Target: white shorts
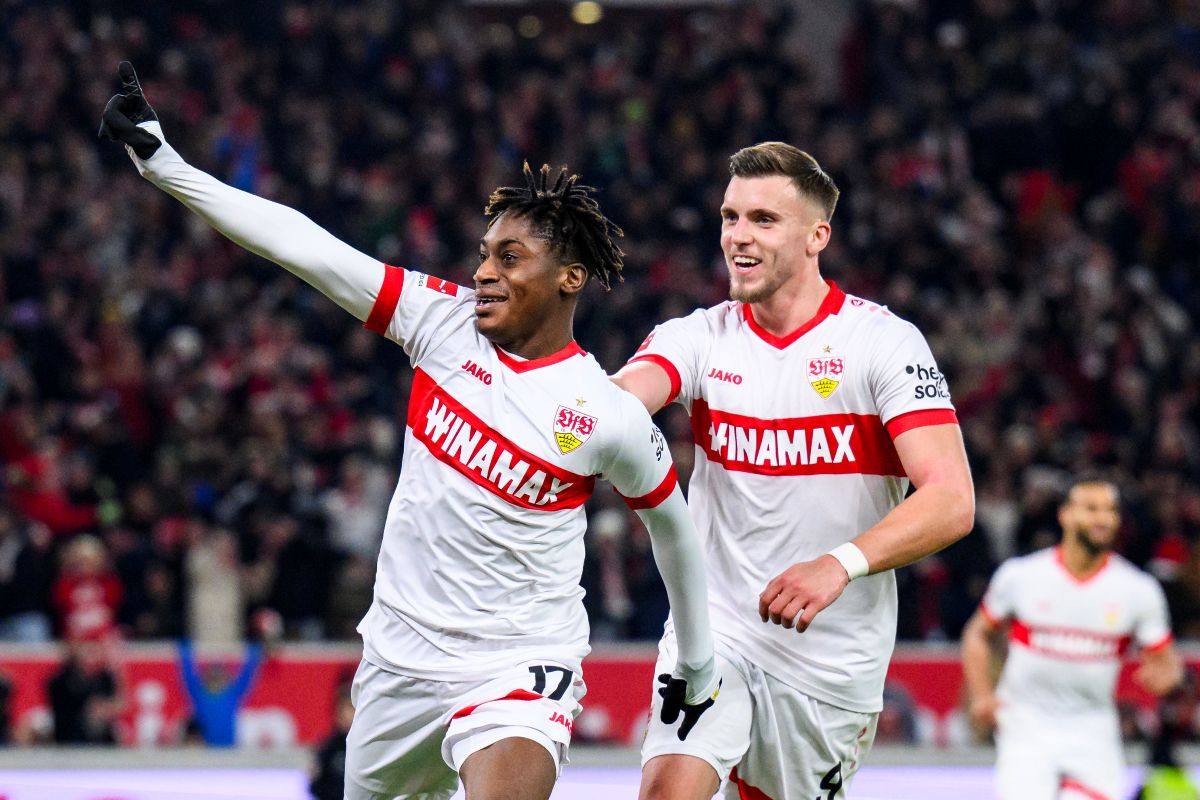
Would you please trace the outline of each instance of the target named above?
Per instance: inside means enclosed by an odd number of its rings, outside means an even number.
[[[642,747],[642,765],[659,755],[682,754],[701,758],[715,769],[728,799],[765,796],[774,800],[840,800],[845,797],[852,779],[874,740],[878,713],[853,712],[821,702],[776,679],[734,653],[720,647],[716,659],[723,681],[716,705],[703,714],[684,742],[677,738],[679,723],[669,726],[660,721],[661,701],[655,682],[648,728]],[[675,636],[669,632],[661,641],[655,675],[671,671],[675,663]]]
[[[1123,797],[1124,755],[1115,713],[1100,713],[1062,718],[1011,705],[1004,705],[998,710],[997,747],[997,789],[1000,800],[1115,800]]]
[[[351,685],[355,716],[347,740],[345,800],[448,800],[458,788],[458,773],[468,756],[505,738],[521,737],[540,743],[553,758],[558,772],[566,762],[572,729],[586,688],[579,671],[554,662],[523,660],[474,679],[435,681],[413,678],[389,671],[363,659]]]

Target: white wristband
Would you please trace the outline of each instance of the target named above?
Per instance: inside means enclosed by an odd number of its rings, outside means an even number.
[[[869,565],[865,556],[859,548],[852,542],[846,542],[827,553],[833,557],[845,568],[850,580],[867,575],[869,571]]]

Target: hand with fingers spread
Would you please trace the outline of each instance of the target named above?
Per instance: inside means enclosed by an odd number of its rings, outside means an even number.
[[[146,99],[132,64],[126,60],[119,64],[118,70],[122,85],[122,92],[112,97],[105,106],[98,134],[100,138],[124,143],[141,159],[150,159],[161,145],[163,141],[140,124],[158,121],[157,115]]]
[[[692,670],[682,665],[677,666],[674,674],[663,673],[656,678],[663,686],[657,690],[663,701],[660,718],[664,724],[673,725],[682,713],[683,720],[677,731],[678,738],[683,742],[698,721],[702,714],[715,704],[722,682],[715,665],[715,660],[711,659],[700,669]]]
[[[769,621],[787,628],[794,628],[801,633],[807,629],[817,614],[827,607],[841,595],[850,580],[847,570],[834,556],[826,554],[814,560],[795,564],[770,581],[759,597],[759,615],[764,623]]]

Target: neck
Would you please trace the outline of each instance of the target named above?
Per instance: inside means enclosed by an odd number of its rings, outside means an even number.
[[[495,345],[511,354],[527,360],[533,360],[551,356],[565,348],[574,340],[572,320],[568,318],[561,322],[549,322],[527,336],[506,341],[492,340]]]
[[[766,300],[751,304],[755,321],[764,329],[777,336],[785,336],[803,325],[814,317],[830,290],[828,285],[821,277],[819,271],[814,270],[799,273],[795,279],[782,286]]]
[[[1097,573],[1105,564],[1110,552],[1106,550],[1095,550],[1084,545],[1073,539],[1069,540],[1065,539],[1060,549],[1063,565],[1071,575],[1078,579],[1086,579]]]

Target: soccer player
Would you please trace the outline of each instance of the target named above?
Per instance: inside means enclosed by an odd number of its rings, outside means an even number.
[[[723,203],[721,243],[730,277],[731,301],[658,325],[615,379],[653,411],[674,400],[690,411],[697,464],[689,489],[689,506],[704,543],[715,642],[724,683],[721,720],[702,719],[684,742],[653,716],[643,748],[642,799],[709,799],[727,777],[729,796],[786,800],[841,797],[872,742],[895,633],[897,601],[893,569],[943,548],[972,527],[974,496],[963,444],[947,385],[919,331],[878,304],[848,294],[820,275],[818,257],[829,241],[838,188],[812,157],[788,144],[768,141],[734,153]],[[672,618],[660,644],[659,672],[667,672],[678,648],[678,625]],[[917,489],[905,499],[910,479]]]
[[[1004,562],[995,573],[979,609],[964,629],[962,657],[972,719],[983,727],[997,729],[997,782],[1001,800],[1051,800],[1068,797],[1113,800],[1123,797],[1123,751],[1113,695],[1123,655],[1132,642],[1140,647],[1141,663],[1133,678],[1149,692],[1162,697],[1183,681],[1182,663],[1172,645],[1165,598],[1156,580],[1111,552],[1120,520],[1117,487],[1107,481],[1084,479],[1073,484],[1057,513],[1064,537],[1058,546]],[[997,691],[993,690],[989,672],[990,646],[1007,624],[1009,649]]]
[[[527,187],[499,187],[490,198],[473,291],[424,274],[386,265],[344,244],[296,211],[227,186],[184,162],[168,143],[128,61],[119,66],[125,89],[106,106],[100,135],[124,142],[140,173],[241,246],[284,266],[406,351],[414,367],[403,468],[388,511],[372,606],[360,626],[365,652],[352,688],[356,714],[348,736],[346,798],[450,798],[462,778],[469,800],[547,798],[564,760],[582,694],[581,662],[588,650],[588,630],[579,583],[584,555],[584,505],[598,476],[606,477],[646,523],[674,610],[681,644],[666,689],[665,720],[684,719],[673,733],[683,739],[718,693],[702,557],[664,440],[639,402],[613,385],[595,360],[572,340],[572,320],[579,293],[591,277],[607,286],[622,268],[622,253],[612,238],[620,233],[575,176],[526,173]]]

